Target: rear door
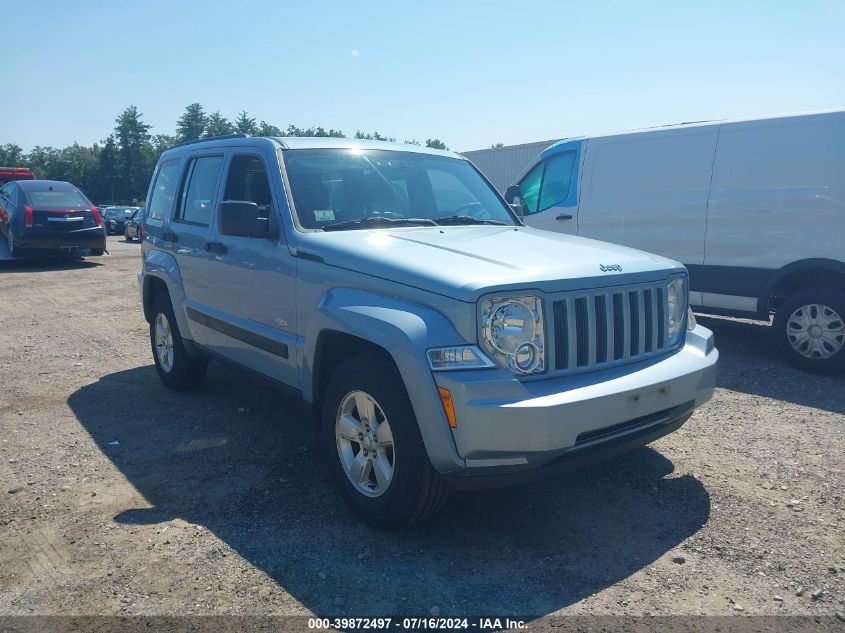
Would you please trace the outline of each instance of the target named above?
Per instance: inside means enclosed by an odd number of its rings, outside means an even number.
[[[191,154],[188,158],[183,171],[172,217],[164,226],[161,234],[163,250],[171,253],[176,260],[181,275],[186,296],[185,306],[190,316],[192,310],[207,310],[212,298],[212,291],[208,278],[208,262],[210,254],[205,245],[209,242],[213,210],[216,203],[225,154],[221,151]],[[199,343],[208,344],[211,332],[193,319],[190,324],[192,336]]]
[[[675,128],[589,139],[586,147],[581,187],[579,222],[579,235],[642,249],[691,265],[703,264],[709,188],[718,131],[718,125]]]
[[[540,229],[563,233],[576,234],[578,230],[578,184],[582,141],[572,141],[557,144],[542,154],[540,159],[520,180],[518,184],[525,214],[523,219],[526,225]]]
[[[256,147],[239,147],[228,156],[220,201],[243,201],[257,204],[259,217],[266,217],[268,226],[276,232],[277,237],[245,237],[219,234],[217,221],[211,228],[211,241],[214,251],[210,257],[208,278],[210,297],[206,313],[198,316],[214,331],[209,333],[211,348],[232,360],[298,389],[299,384],[295,358],[296,324],[295,289],[296,262],[286,245],[279,214],[285,199],[280,179],[272,176],[280,174],[277,156]]]

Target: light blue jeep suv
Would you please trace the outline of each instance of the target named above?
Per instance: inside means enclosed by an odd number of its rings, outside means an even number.
[[[426,519],[442,505],[448,489],[506,485],[525,481],[636,448],[680,427],[713,392],[718,354],[710,331],[696,325],[687,305],[687,272],[679,263],[632,249],[523,227],[516,207],[508,206],[470,162],[452,153],[406,145],[330,138],[253,138],[237,136],[184,144],[166,151],[158,162],[148,193],[139,281],[157,372],[168,388],[189,389],[201,383],[210,357],[239,365],[300,394],[317,425],[328,464],[341,495],[359,519],[381,528],[400,528]]]

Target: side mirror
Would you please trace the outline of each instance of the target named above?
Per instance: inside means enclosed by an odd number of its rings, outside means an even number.
[[[267,211],[262,209],[255,202],[239,201],[224,201],[218,205],[218,229],[221,234],[235,236],[265,238],[273,238],[277,237],[277,231],[271,228]]]
[[[506,190],[504,197],[505,201],[509,204],[512,204],[516,198],[520,196],[520,189],[518,185],[510,185]]]

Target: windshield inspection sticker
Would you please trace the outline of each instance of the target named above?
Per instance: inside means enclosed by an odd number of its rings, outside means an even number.
[[[334,221],[335,219],[334,211],[330,209],[328,210],[319,210],[315,209],[314,212],[315,220],[319,222]]]

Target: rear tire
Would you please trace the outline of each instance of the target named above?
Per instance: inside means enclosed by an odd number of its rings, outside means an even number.
[[[157,372],[161,380],[168,388],[179,391],[189,390],[198,387],[203,381],[207,371],[208,359],[190,356],[184,345],[173,310],[168,297],[160,292],[153,301],[150,334],[151,347]]]
[[[324,399],[320,433],[326,462],[339,493],[357,519],[379,529],[401,529],[423,522],[439,510],[447,498],[448,489],[444,480],[431,464],[421,437],[416,417],[400,375],[393,364],[381,354],[367,352],[350,358],[340,364],[329,382]],[[374,407],[368,414],[361,415],[357,409],[361,394],[370,398]],[[349,419],[360,422],[360,432],[346,433]],[[351,457],[365,465],[358,470],[350,462]],[[389,471],[388,483],[383,486],[385,471]],[[384,436],[380,432],[386,422],[388,426]],[[343,436],[359,436],[360,440]],[[356,478],[358,471],[365,476]],[[371,452],[367,460],[368,446]]]
[[[773,329],[778,347],[789,363],[805,371],[828,374],[845,371],[845,293],[835,288],[819,287],[802,290],[785,300],[777,309],[773,324]]]

